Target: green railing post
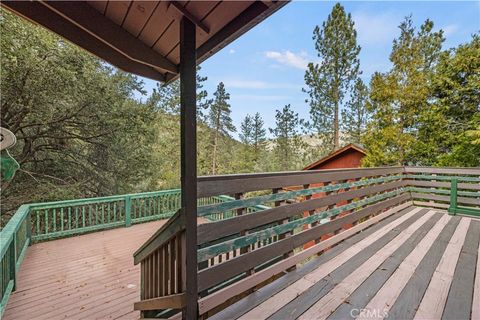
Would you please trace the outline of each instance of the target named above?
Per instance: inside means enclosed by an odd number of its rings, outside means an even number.
[[[457,204],[457,192],[458,182],[457,178],[452,178],[451,181],[450,200],[450,205],[448,209],[448,211],[450,215],[454,215],[456,214]]]
[[[17,250],[16,242],[17,242],[16,236],[14,233],[14,237],[10,245],[12,246],[10,250],[10,263],[9,267],[10,275],[9,275],[11,280],[13,281],[13,285],[12,292],[15,291],[16,287],[16,262],[17,254],[16,250]]]
[[[127,227],[131,226],[131,208],[132,204],[131,200],[131,196],[126,196],[125,199],[125,226]]]
[[[28,242],[29,240],[29,245],[33,244],[32,243],[31,239],[32,229],[32,223],[31,218],[32,220],[31,214],[31,210],[29,207],[29,211],[26,218],[26,238]]]

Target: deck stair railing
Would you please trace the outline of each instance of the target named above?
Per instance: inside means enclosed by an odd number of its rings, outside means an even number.
[[[197,225],[197,270],[199,297],[198,304],[199,314],[208,317],[237,300],[245,294],[269,281],[286,273],[313,256],[318,254],[347,237],[396,212],[413,204],[442,209],[449,209],[451,182],[452,178],[461,181],[462,190],[455,199],[472,210],[480,208],[480,168],[454,168],[391,167],[379,168],[316,171],[206,177],[200,177],[198,181],[198,195],[204,197],[228,194],[233,196],[234,200],[199,207],[197,213],[199,217],[230,212],[219,220]],[[157,257],[172,240],[181,243],[184,227],[180,211],[175,222],[156,233],[134,254],[135,262],[142,265],[142,299],[135,304],[135,309],[142,311],[145,317],[154,317],[163,314],[172,315],[165,309],[180,309],[185,306],[184,283],[169,291],[152,288],[147,282],[165,278],[165,270],[171,271],[176,262],[182,264],[180,257],[172,266]],[[266,204],[269,208],[255,212],[246,208]],[[180,280],[183,271],[176,269]],[[179,252],[186,251],[179,247]],[[311,246],[304,245],[313,242]]]

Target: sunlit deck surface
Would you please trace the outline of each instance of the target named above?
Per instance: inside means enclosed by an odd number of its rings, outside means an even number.
[[[246,297],[213,317],[217,319],[294,319],[343,319],[356,317],[402,319],[418,318],[423,319],[480,319],[480,261],[479,257],[480,219],[452,216],[435,210],[409,207],[348,238],[318,257]],[[18,277],[18,285],[8,304],[4,319],[138,319],[140,314],[133,310],[133,303],[139,299],[139,267],[133,265],[132,254],[164,221],[149,223],[32,245],[28,251]]]

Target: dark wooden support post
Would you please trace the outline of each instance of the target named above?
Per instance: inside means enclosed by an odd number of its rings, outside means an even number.
[[[181,195],[183,213],[186,219],[185,243],[186,247],[185,251],[186,263],[186,306],[182,313],[183,319],[197,319],[198,315],[197,250],[197,173],[196,122],[196,34],[195,25],[186,18],[182,18],[180,25],[180,93],[181,115]]]
[[[293,231],[289,231],[289,232],[279,235],[278,241],[289,237],[293,235]],[[281,200],[283,201],[275,201],[274,203],[275,207],[281,206],[287,204],[285,200]],[[283,258],[286,259],[294,254],[294,252],[293,251],[289,251],[283,255]],[[282,189],[283,188],[274,188],[276,189],[272,189],[272,193],[275,194],[279,193]],[[285,219],[280,222],[280,224],[284,224],[289,222],[289,219]],[[291,271],[295,269],[296,267],[294,266],[287,269],[287,271]]]

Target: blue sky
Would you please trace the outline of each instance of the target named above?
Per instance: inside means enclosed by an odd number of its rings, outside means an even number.
[[[209,77],[205,87],[211,96],[218,83],[222,80],[231,96],[232,116],[237,129],[246,114],[261,113],[267,127],[273,127],[275,110],[289,103],[306,120],[309,116],[309,107],[305,102],[306,95],[302,91],[306,64],[317,59],[312,36],[313,28],[325,21],[335,2],[331,1],[294,1],[286,6],[202,64],[201,75]],[[434,21],[436,29],[444,29],[446,39],[443,48],[450,48],[469,41],[472,33],[480,31],[480,1],[383,1],[348,1],[341,3],[353,17],[358,34],[358,42],[361,46],[360,62],[364,80],[368,83],[373,71],[387,71],[390,67],[389,56],[393,39],[399,35],[398,26],[404,17],[411,14],[417,27],[428,18]],[[149,92],[155,86],[155,82],[144,79],[146,88]]]

